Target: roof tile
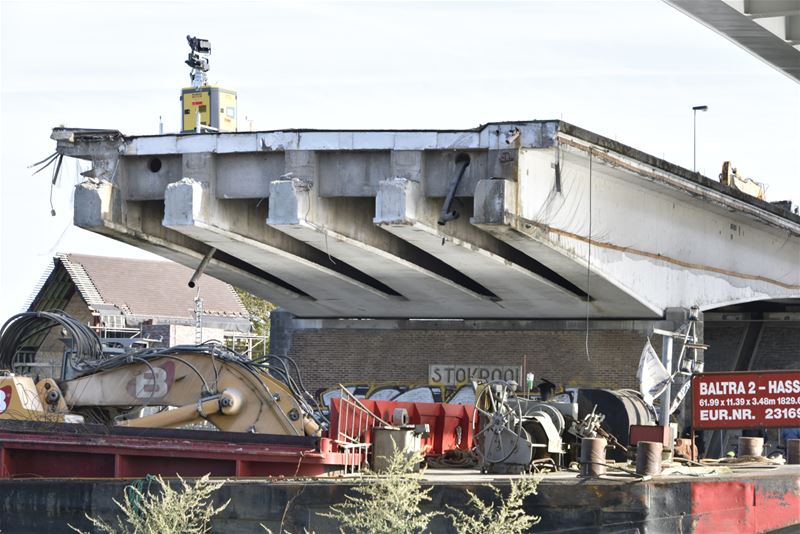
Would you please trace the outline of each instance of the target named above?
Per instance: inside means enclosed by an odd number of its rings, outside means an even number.
[[[204,274],[199,279],[194,289],[187,287],[193,271],[185,266],[169,261],[157,261],[74,254],[60,254],[59,256],[87,302],[111,304],[131,315],[192,318],[195,307],[194,299],[197,294],[203,299],[203,309],[206,314],[226,314],[248,317],[247,312],[231,285]]]

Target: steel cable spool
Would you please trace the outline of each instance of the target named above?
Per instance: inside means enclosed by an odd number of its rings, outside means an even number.
[[[764,438],[760,437],[750,437],[742,436],[738,438],[738,457],[760,457],[763,455],[764,443]]]
[[[529,407],[526,411],[526,416],[533,416],[539,414],[545,415],[550,419],[558,434],[561,435],[566,427],[566,423],[563,414],[558,409],[551,405],[546,403],[539,403]]]
[[[605,474],[606,470],[606,451],[607,442],[605,438],[582,438],[581,442],[580,463],[581,470],[580,477],[586,477],[599,476]]]
[[[663,443],[657,442],[640,441],[637,445],[636,460],[636,473],[645,476],[653,476],[661,473],[661,463],[662,457]]]
[[[516,451],[523,436],[528,439],[527,433],[522,426],[523,421],[520,403],[508,403],[508,391],[510,387],[506,381],[493,381],[486,384],[477,397],[473,417],[472,426],[476,448],[484,463],[492,464],[501,463],[508,459]],[[505,434],[512,442],[504,444],[503,438]],[[483,421],[478,431],[478,421]]]

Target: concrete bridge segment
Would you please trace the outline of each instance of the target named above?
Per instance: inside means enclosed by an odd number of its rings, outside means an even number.
[[[211,247],[217,249],[206,272],[270,300],[300,317],[343,318],[580,319],[588,314],[595,319],[657,319],[669,308],[697,305],[706,310],[738,302],[800,297],[800,217],[692,172],[559,120],[489,124],[465,131],[289,131],[126,137],[113,130],[54,129],[60,153],[93,161],[89,179],[76,188],[75,224],[142,247],[194,268]],[[471,161],[457,188],[453,205],[460,217],[443,225],[437,224],[443,203],[457,172],[457,157]]]

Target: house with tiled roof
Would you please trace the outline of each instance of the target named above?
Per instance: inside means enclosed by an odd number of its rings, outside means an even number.
[[[232,334],[248,334],[251,328],[250,316],[232,286],[209,276],[201,275],[193,289],[187,285],[193,274],[191,269],[173,262],[59,253],[53,258],[53,262],[32,296],[27,311],[62,310],[85,324],[94,327],[101,337],[143,337],[154,340],[156,345],[168,346],[223,338]],[[51,331],[29,341],[27,352],[31,355],[30,359],[23,357],[21,361],[31,361],[36,353],[36,360],[43,368],[49,365],[41,362],[59,360],[64,349],[57,332]]]

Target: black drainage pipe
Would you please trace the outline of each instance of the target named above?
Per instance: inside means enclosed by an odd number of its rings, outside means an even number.
[[[458,168],[457,174],[451,183],[448,193],[443,205],[437,224],[443,226],[448,222],[456,219],[460,216],[456,210],[451,210],[453,201],[460,182],[466,170],[470,163],[470,158],[468,154],[464,153],[459,153],[456,157],[455,161]]]
[[[216,248],[212,247],[208,251],[197,268],[194,272],[191,278],[188,283],[188,288],[194,288],[198,279],[204,272],[208,264],[212,258],[216,251]]]

